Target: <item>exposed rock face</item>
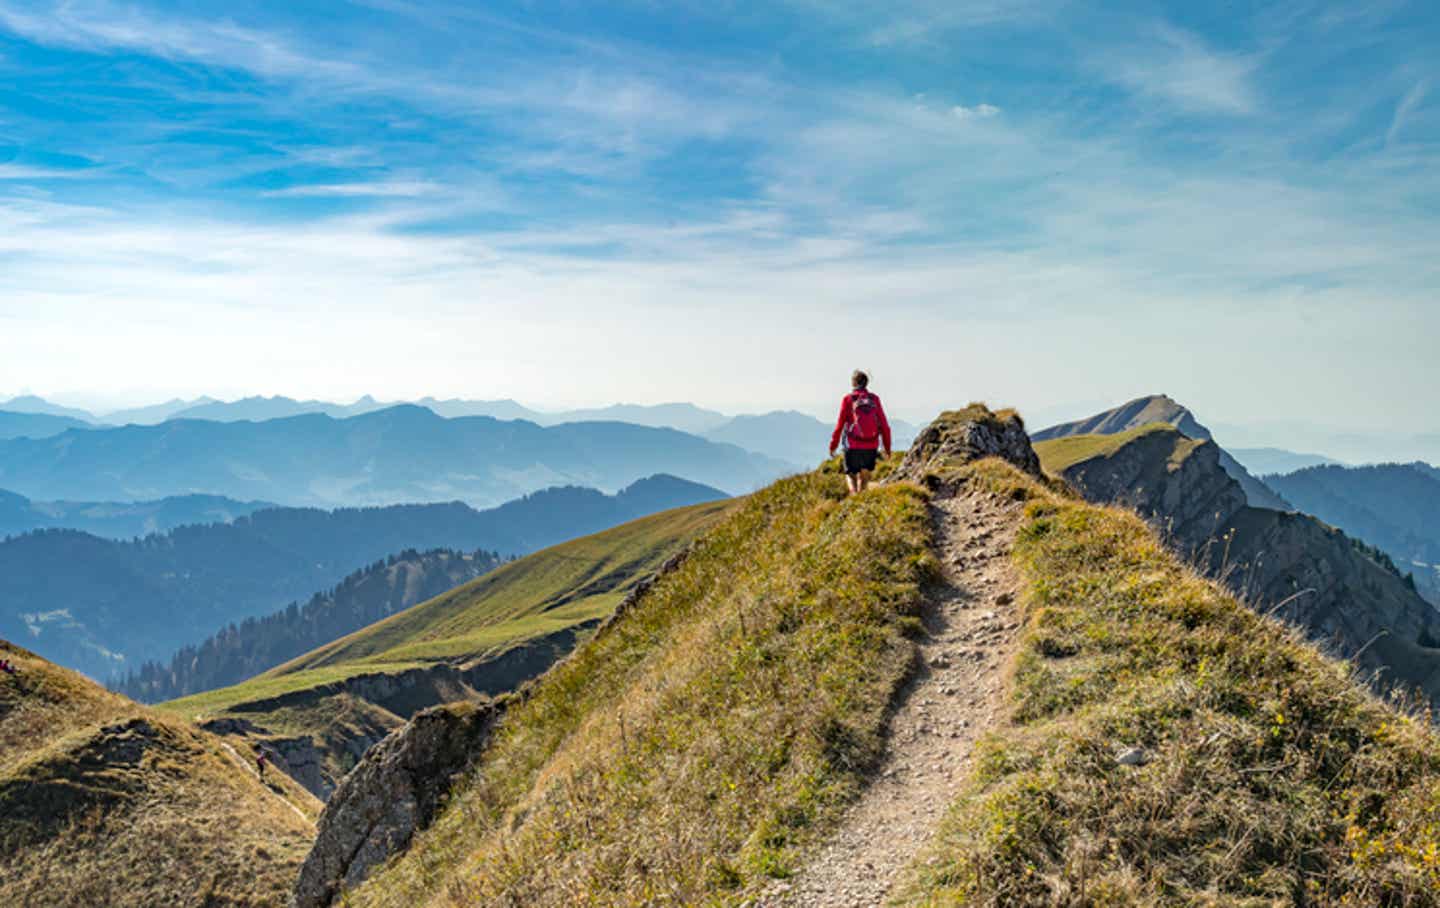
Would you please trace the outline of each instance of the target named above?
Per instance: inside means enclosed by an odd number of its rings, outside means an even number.
[[[1035,442],[1082,434],[1116,434],[1147,425],[1162,423],[1172,425],[1188,438],[1200,441],[1213,441],[1210,430],[1200,423],[1191,411],[1166,395],[1160,394],[1135,399],[1115,408],[1085,419],[1050,427],[1036,432],[1032,437]],[[1293,509],[1281,496],[1263,482],[1253,476],[1223,448],[1217,448],[1218,462],[1225,472],[1239,484],[1245,495],[1247,503],[1253,506],[1285,511]]]
[[[466,769],[481,751],[506,701],[501,700],[475,704],[464,703],[437,707],[419,713],[401,729],[376,745],[336,789],[320,818],[315,845],[302,867],[290,904],[296,908],[328,906],[344,889],[360,884],[371,869],[407,846],[415,833],[431,824],[455,778]]]
[[[1082,461],[1065,471],[1065,478],[1089,500],[1122,504],[1133,508],[1170,539],[1178,542],[1189,552],[1220,536],[1220,528],[1247,503],[1247,497],[1237,482],[1224,471],[1219,460],[1220,449],[1211,441],[1191,441],[1171,431],[1144,434],[1111,456]]]
[[[921,431],[907,452],[901,464],[892,475],[895,479],[919,482],[950,465],[991,457],[998,457],[1006,460],[1028,473],[1038,476],[1042,475],[1040,462],[1031,445],[1020,417],[1012,412],[992,413],[984,405],[973,404],[964,410],[945,412]]]
[[[1341,532],[1308,515],[1250,506],[1240,484],[1226,473],[1214,442],[1191,440],[1172,428],[1140,435],[1112,453],[1072,464],[1063,476],[1089,500],[1130,506],[1152,523],[1173,546],[1262,611],[1270,611],[1303,629],[1309,636],[1376,675],[1381,688],[1398,682],[1440,699],[1440,618],[1440,614],[1403,580],[1364,554]]]

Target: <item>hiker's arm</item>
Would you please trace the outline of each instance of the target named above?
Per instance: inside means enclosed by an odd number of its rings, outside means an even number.
[[[841,435],[844,428],[849,422],[851,417],[850,409],[851,405],[851,398],[847,395],[842,401],[840,412],[829,443],[829,454],[833,456],[839,444]]]
[[[892,442],[891,429],[883,407],[877,398],[876,402],[878,413],[879,423],[885,456],[889,456],[892,451]]]

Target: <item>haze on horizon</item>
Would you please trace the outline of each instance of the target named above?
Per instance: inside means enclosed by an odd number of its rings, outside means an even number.
[[[527,4],[324,4],[297,10],[243,1],[209,13],[192,4],[0,1],[0,295],[0,398],[27,392],[104,408],[178,397],[271,394],[320,399],[511,398],[543,408],[686,400],[732,413],[792,407],[826,416],[852,367],[869,367],[893,411],[915,421],[970,398],[1015,405],[1042,419],[1074,416],[1163,390],[1213,425],[1308,425],[1373,435],[1440,432],[1440,416],[1415,398],[1437,387],[1440,95],[1433,91],[1440,17],[1422,2],[1198,5],[902,0],[885,8],[811,0],[728,7],[626,3],[538,10]]]

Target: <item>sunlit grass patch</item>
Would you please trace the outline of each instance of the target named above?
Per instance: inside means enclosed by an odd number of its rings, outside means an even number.
[[[984,741],[968,791],[955,804],[935,845],[919,861],[905,904],[1432,905],[1440,899],[1440,801],[1440,743],[1431,727],[1377,700],[1339,664],[1178,562],[1135,515],[1048,493],[1036,483],[1014,553],[1027,587],[1023,639],[1012,690],[1013,720]],[[985,483],[1025,481],[1007,466],[987,462],[971,470]],[[1120,765],[1116,752],[1133,746],[1145,751],[1143,766]]]
[[[688,905],[724,900],[793,872],[799,852],[853,795],[880,752],[883,713],[914,658],[906,630],[921,604],[921,585],[934,569],[925,494],[911,485],[880,486],[847,501],[839,476],[823,471],[782,481],[755,495],[701,541],[680,570],[661,581],[639,606],[544,677],[525,701],[510,712],[469,783],[461,785],[444,816],[404,856],[349,898],[354,905],[475,904],[638,904],[656,900]]]

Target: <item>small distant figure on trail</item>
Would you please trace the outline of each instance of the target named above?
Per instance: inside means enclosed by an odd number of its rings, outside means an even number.
[[[18,670],[16,666],[11,663],[8,659],[0,659],[0,671],[10,675],[18,675]]]
[[[884,454],[888,457],[891,452],[891,431],[879,397],[868,390],[868,374],[858,370],[852,374],[852,391],[843,398],[838,419],[830,442],[829,453],[833,457],[837,448],[843,444],[844,452],[844,469],[850,494],[856,494],[866,488],[877,461],[877,453],[883,442]]]
[[[258,776],[263,780],[265,774],[265,770],[268,763],[267,755],[263,751],[259,751],[256,759]]]

